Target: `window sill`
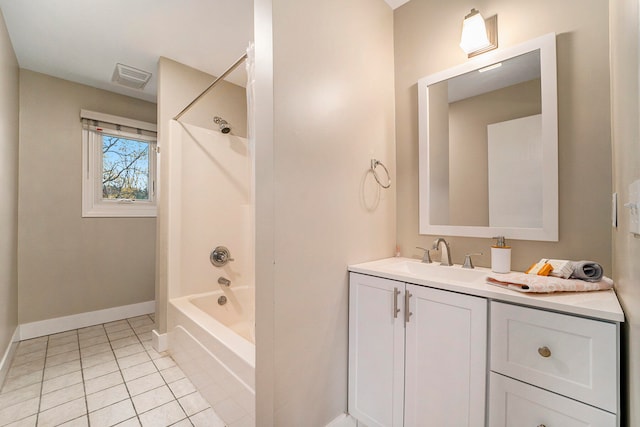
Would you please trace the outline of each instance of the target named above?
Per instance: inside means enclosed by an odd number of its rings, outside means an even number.
[[[87,207],[83,207],[82,216],[90,218],[93,217],[157,217],[157,206],[148,204],[149,203],[131,204],[127,203],[119,204],[113,203],[115,204],[102,204],[95,206]]]

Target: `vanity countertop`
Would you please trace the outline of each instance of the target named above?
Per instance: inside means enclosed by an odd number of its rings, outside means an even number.
[[[499,274],[492,273],[490,269],[479,267],[475,269],[477,278],[472,280],[440,279],[435,280],[428,278],[426,274],[417,274],[405,268],[410,263],[420,264],[420,260],[397,257],[350,265],[348,271],[374,276],[461,293],[483,297],[493,300],[509,302],[523,305],[616,322],[624,322],[624,315],[614,290],[585,292],[559,292],[546,294],[518,292],[492,285],[486,283],[486,277],[491,274],[499,278]],[[448,267],[434,267],[438,269],[461,269],[460,264]]]

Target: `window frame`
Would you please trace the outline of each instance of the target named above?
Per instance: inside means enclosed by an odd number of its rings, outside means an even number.
[[[82,132],[82,217],[157,217],[157,128],[155,124],[83,110],[80,117],[83,121]],[[103,164],[102,135],[118,136],[128,139],[149,143],[149,185],[149,200],[139,200],[117,199],[110,200],[102,198],[102,184]]]

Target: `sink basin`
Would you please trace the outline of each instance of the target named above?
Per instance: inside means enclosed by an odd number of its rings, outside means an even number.
[[[386,266],[388,269],[401,274],[410,275],[424,280],[441,281],[450,282],[448,281],[470,283],[478,281],[484,281],[488,273],[486,271],[478,269],[463,269],[460,265],[446,266],[442,266],[436,263],[429,264],[416,261],[411,261],[407,260]]]

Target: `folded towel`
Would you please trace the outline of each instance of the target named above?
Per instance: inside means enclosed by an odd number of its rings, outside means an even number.
[[[614,283],[610,278],[603,276],[598,282],[589,282],[577,279],[565,279],[548,276],[544,276],[532,275],[524,273],[512,272],[513,273],[502,274],[498,277],[488,276],[486,280],[488,284],[499,286],[522,292],[542,293],[561,292],[576,292],[606,290],[613,288]]]
[[[567,260],[562,260],[550,259],[547,261],[553,268],[550,274],[551,276],[558,277],[566,279],[570,278],[570,277],[574,270],[573,266],[574,262]]]
[[[573,263],[573,271],[570,277],[574,279],[579,279],[591,282],[597,282],[601,280],[603,276],[603,270],[601,265],[595,262],[587,261],[578,261]]]

